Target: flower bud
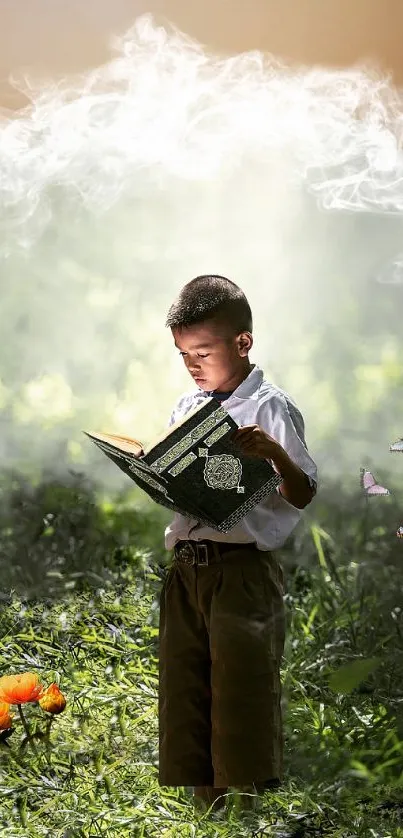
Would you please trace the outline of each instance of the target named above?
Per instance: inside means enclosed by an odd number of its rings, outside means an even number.
[[[56,683],[52,683],[47,689],[43,691],[39,699],[39,704],[42,709],[53,714],[57,714],[63,711],[66,706],[66,699],[60,690]]]

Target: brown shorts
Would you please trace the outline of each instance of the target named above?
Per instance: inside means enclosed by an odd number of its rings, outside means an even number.
[[[285,636],[284,590],[282,569],[272,553],[253,549],[248,545],[220,553],[220,542],[214,542],[214,552],[220,561],[205,566],[184,564],[174,559],[163,585],[160,598],[159,655],[159,785],[164,786],[210,786],[225,787],[263,783],[282,778],[283,762],[280,668]]]

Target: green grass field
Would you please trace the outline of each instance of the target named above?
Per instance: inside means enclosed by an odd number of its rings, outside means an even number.
[[[403,572],[403,540],[396,538],[399,508],[371,499],[370,505],[357,495],[342,498],[335,487],[324,489],[290,543],[278,554],[286,573],[288,630],[282,670],[286,776],[282,788],[265,795],[252,817],[240,817],[235,806],[223,816],[194,815],[190,789],[163,789],[158,786],[158,598],[169,556],[164,549],[163,531],[170,513],[145,502],[135,491],[112,499],[99,497],[81,475],[72,475],[69,487],[43,479],[35,488],[13,474],[3,478],[0,518],[1,581],[1,675],[36,672],[44,686],[56,681],[68,701],[65,711],[52,717],[34,703],[22,706],[27,729],[14,705],[13,733],[0,743],[0,838],[47,836],[54,838],[189,836],[316,836],[389,838],[403,836]]]

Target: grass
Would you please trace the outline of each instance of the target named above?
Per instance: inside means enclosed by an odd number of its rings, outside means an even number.
[[[45,476],[35,487],[13,474],[3,477],[0,519],[0,547],[2,560],[1,675],[35,670],[46,685],[56,680],[67,699],[66,711],[53,718],[48,746],[40,734],[48,717],[37,705],[24,705],[24,714],[35,736],[36,754],[16,712],[11,736],[0,744],[0,833],[3,838],[47,836],[54,838],[192,836],[311,836],[403,838],[403,707],[402,578],[403,543],[395,538],[397,510],[392,504],[362,509],[360,498],[341,498],[333,486],[324,491],[312,512],[308,508],[304,525],[279,556],[286,571],[288,631],[282,672],[285,738],[285,781],[281,789],[265,794],[256,813],[241,818],[234,807],[226,816],[194,816],[189,790],[158,787],[158,598],[168,556],[163,547],[163,530],[170,515],[154,506],[146,506],[135,492],[110,500],[98,496],[82,475],[72,474],[68,485],[61,486]],[[377,661],[365,676],[356,667],[364,658]],[[340,667],[356,662],[347,676]]]

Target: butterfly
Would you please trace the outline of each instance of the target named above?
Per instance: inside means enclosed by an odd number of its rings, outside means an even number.
[[[397,537],[402,538],[403,538],[403,526],[399,526],[399,527],[396,533]]]
[[[360,469],[361,477],[361,485],[367,495],[389,495],[390,493],[388,489],[384,487],[377,484],[375,479],[371,472],[363,468]]]
[[[403,452],[403,438],[398,439],[394,444],[390,445],[389,450],[392,452]]]

